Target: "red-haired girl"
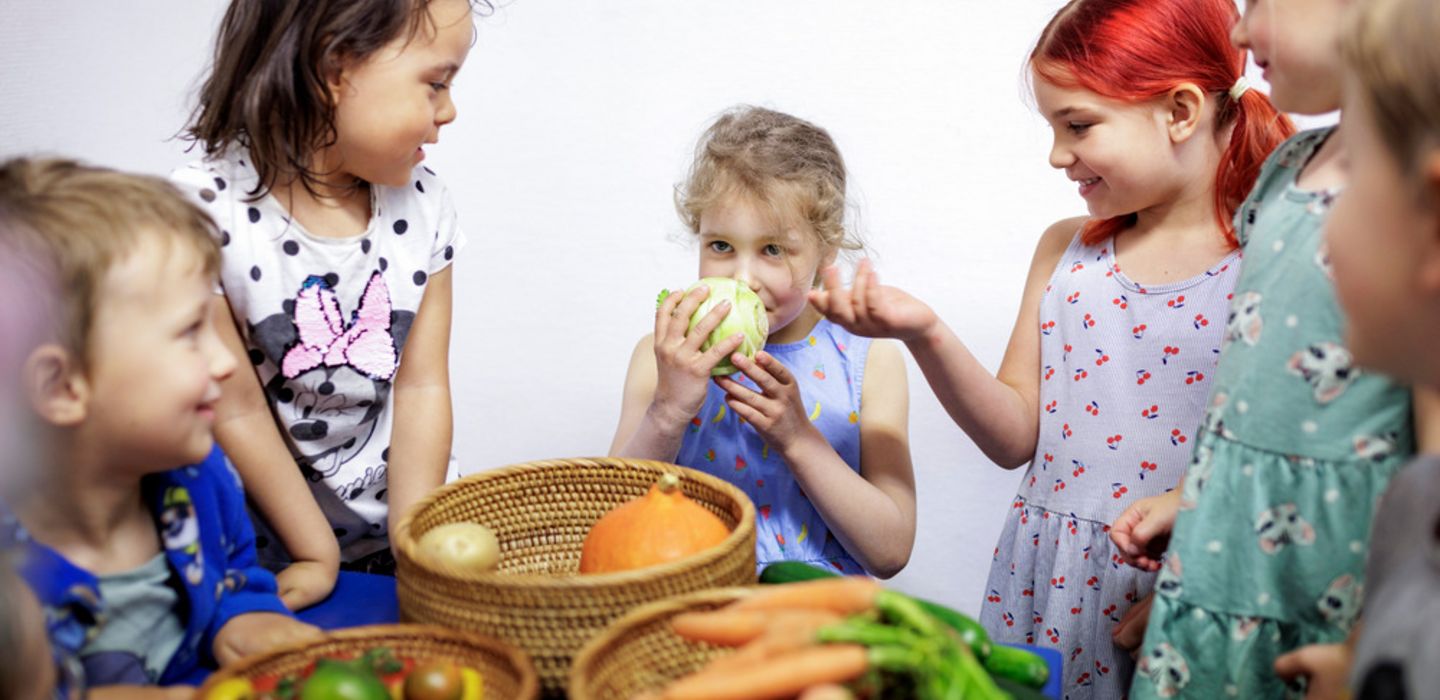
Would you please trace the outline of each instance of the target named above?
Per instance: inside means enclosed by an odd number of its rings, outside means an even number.
[[[997,375],[991,375],[926,304],[895,288],[878,285],[873,270],[863,261],[851,289],[842,289],[834,269],[827,270],[826,290],[812,297],[830,319],[860,334],[902,338],[950,415],[992,460],[1006,469],[1030,463],[993,556],[981,620],[997,640],[1055,647],[1065,658],[1064,690],[1070,699],[1122,696],[1133,671],[1132,657],[1112,641],[1112,629],[1132,605],[1150,592],[1156,575],[1123,565],[1108,536],[1109,525],[1131,501],[1172,489],[1185,469],[1206,400],[1240,260],[1230,220],[1268,153],[1293,130],[1287,120],[1243,81],[1244,54],[1228,42],[1238,12],[1230,0],[1073,0],[1045,28],[1030,60],[1036,102],[1055,133],[1049,162],[1077,183],[1091,216],[1057,222],[1040,238],[1009,345]]]

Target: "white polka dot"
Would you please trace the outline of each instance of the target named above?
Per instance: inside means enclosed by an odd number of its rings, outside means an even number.
[[[1340,497],[1340,492],[1336,488],[1325,491],[1324,498],[1327,503],[1334,503],[1338,501]]]
[[[1271,598],[1270,594],[1267,592],[1261,592],[1257,598],[1257,603],[1260,605],[1266,605],[1270,602]]]
[[[1217,540],[1211,540],[1207,545],[1207,551],[1214,553],[1218,553],[1223,549],[1223,545],[1221,541]]]
[[[1205,612],[1201,609],[1198,608],[1193,611],[1193,617],[1197,620],[1203,620],[1205,617]]]
[[[1228,684],[1225,689],[1228,696],[1235,697],[1239,696],[1239,687],[1233,684]]]
[[[1357,540],[1350,543],[1350,550],[1354,553],[1358,554],[1362,552],[1364,548],[1363,542]]]
[[[1278,253],[1282,251],[1284,247],[1284,239],[1280,239],[1275,241],[1272,247],[1274,251]]]
[[[1242,474],[1247,477],[1253,476],[1254,472],[1254,468],[1252,464],[1247,464],[1242,467]]]
[[[1237,412],[1243,414],[1248,412],[1249,405],[1247,401],[1241,400],[1237,402],[1236,407]]]
[[[1318,429],[1318,425],[1315,421],[1309,420],[1305,420],[1301,425],[1302,430],[1307,433],[1315,433]]]
[[[1295,328],[1298,324],[1298,317],[1294,315],[1288,315],[1285,320],[1285,325],[1290,328]]]

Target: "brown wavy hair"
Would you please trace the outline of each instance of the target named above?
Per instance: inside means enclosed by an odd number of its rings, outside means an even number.
[[[432,0],[232,0],[218,30],[211,71],[200,89],[198,103],[182,136],[201,145],[210,158],[237,146],[246,150],[260,178],[250,197],[260,198],[281,181],[298,180],[313,194],[323,174],[310,169],[310,156],[336,142],[334,102],[326,77],[346,63],[363,61],[400,36],[411,40],[422,32],[435,31],[427,9]],[[484,12],[494,8],[489,0],[467,0],[472,8]]]
[[[692,233],[699,233],[702,212],[724,198],[738,193],[769,205],[776,213],[795,213],[814,230],[823,250],[861,250],[864,246],[845,226],[847,173],[844,161],[830,133],[810,122],[782,112],[751,106],[739,106],[722,113],[701,137],[687,178],[676,186],[674,198],[677,212]]]

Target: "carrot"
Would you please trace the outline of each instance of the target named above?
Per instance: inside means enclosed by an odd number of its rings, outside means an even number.
[[[798,626],[812,633],[827,624],[840,621],[840,616],[830,612],[813,610],[784,610],[776,611],[738,610],[730,607],[701,613],[684,613],[676,616],[671,620],[672,629],[681,636],[694,641],[706,642],[721,646],[740,646],[748,643],[775,629]]]
[[[679,635],[688,639],[723,646],[740,646],[755,639],[764,633],[771,621],[771,615],[762,611],[746,611],[724,608],[714,611],[695,613],[685,613],[675,616],[671,621],[672,629]]]
[[[848,576],[777,585],[764,589],[732,605],[736,610],[814,609],[827,610],[844,615],[856,614],[874,608],[876,594],[882,589],[879,583],[867,577],[857,576]]]
[[[855,700],[855,695],[850,690],[841,685],[827,683],[810,687],[800,694],[797,700]]]
[[[727,674],[736,669],[746,667],[769,658],[803,649],[817,642],[817,634],[820,629],[840,622],[842,618],[838,614],[822,611],[787,611],[776,614],[772,623],[764,634],[751,641],[732,654],[717,657],[695,674]]]
[[[868,650],[863,646],[835,644],[811,647],[771,658],[725,674],[699,674],[678,680],[664,691],[664,700],[775,700],[792,697],[814,685],[845,682],[861,676],[868,668]]]

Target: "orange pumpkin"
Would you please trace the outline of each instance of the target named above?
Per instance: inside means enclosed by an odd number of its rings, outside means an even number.
[[[676,560],[718,545],[729,536],[730,530],[718,517],[682,494],[678,476],[666,473],[645,495],[618,506],[604,516],[591,528],[583,544],[579,568],[581,574],[598,574],[636,569]]]

